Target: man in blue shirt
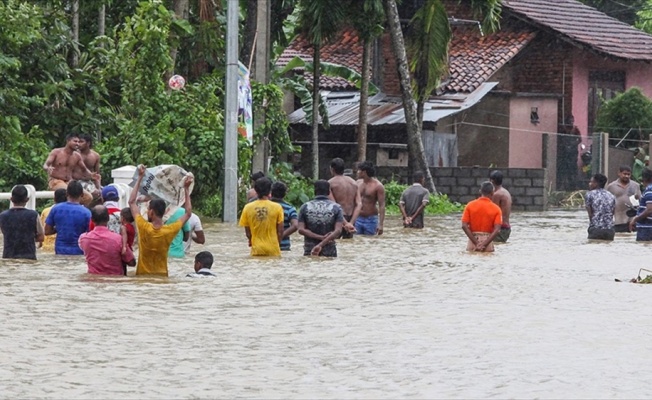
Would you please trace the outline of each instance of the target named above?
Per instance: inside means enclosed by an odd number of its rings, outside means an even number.
[[[328,181],[323,180],[319,180],[314,183],[314,191],[316,195],[314,199],[302,205],[299,212],[299,233],[304,236],[304,255],[319,255],[329,257],[337,257],[337,252],[335,240],[340,236],[344,220],[343,213],[341,206],[333,201],[328,197],[330,193],[330,185]]]
[[[83,255],[83,251],[78,244],[79,235],[88,231],[91,218],[91,211],[79,203],[83,194],[83,188],[80,182],[74,180],[69,182],[66,190],[67,196],[67,202],[56,204],[51,210],[46,220],[45,231],[45,235],[57,234],[55,245],[55,254],[68,255]]]
[[[284,226],[283,237],[280,243],[281,251],[289,251],[291,244],[289,236],[298,230],[298,218],[296,209],[291,205],[283,201],[287,191],[287,186],[282,182],[278,181],[273,184],[271,190],[272,197],[271,200],[281,205],[284,213]]]
[[[609,192],[604,189],[607,179],[605,175],[597,173],[593,176],[589,183],[590,191],[586,194],[585,203],[590,220],[590,224],[588,230],[588,238],[592,239],[613,241],[615,233],[613,219],[615,208],[615,197]]]
[[[630,229],[637,231],[636,241],[652,241],[652,170],[645,168],[642,172],[642,183],[645,189],[639,201],[638,215],[634,217],[630,223]]]

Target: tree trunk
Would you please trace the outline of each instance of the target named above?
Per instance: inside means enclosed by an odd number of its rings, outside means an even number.
[[[173,8],[176,18],[181,19],[187,19],[188,14],[189,0],[174,0]],[[174,72],[176,65],[176,61],[178,50],[176,46],[170,48],[170,56],[172,60],[172,71],[169,71],[168,75],[166,80],[170,78]]]
[[[421,132],[421,127],[418,122],[416,106],[412,92],[411,83],[411,77],[409,72],[406,51],[397,8],[396,4],[396,0],[384,0],[387,18],[389,26],[393,53],[396,59],[397,68],[399,74],[408,140],[409,164],[411,173],[414,165],[425,174],[426,180],[426,186],[432,194],[437,192],[428,165],[423,144]]]
[[[247,6],[244,27],[242,45],[240,52],[240,60],[245,66],[249,66],[251,62],[250,57],[251,59],[252,50],[254,45],[257,28],[257,18],[258,0],[247,0]]]
[[[314,181],[319,179],[319,104],[320,98],[319,89],[320,67],[320,44],[314,45],[313,66],[313,88],[312,123],[312,173]]]
[[[77,45],[79,42],[79,0],[73,0],[72,5],[72,30],[73,40]],[[75,67],[77,66],[79,61],[78,56],[77,49],[73,49],[71,60],[72,66]]]
[[[106,15],[106,5],[102,4],[99,9],[98,18],[98,36],[103,36],[105,35]]]
[[[357,140],[358,144],[358,161],[366,161],[368,120],[368,104],[369,90],[370,72],[371,52],[373,44],[373,40],[370,38],[365,38],[363,45],[362,76],[361,75],[362,80],[360,94],[359,121],[358,128],[358,136]]]

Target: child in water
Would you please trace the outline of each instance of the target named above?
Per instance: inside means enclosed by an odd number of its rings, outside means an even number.
[[[134,218],[129,207],[126,207],[121,210],[120,214],[121,218],[120,217],[121,226],[120,230],[122,238],[122,254],[125,254],[127,247],[133,251],[133,245],[135,237],[135,229],[133,225]]]
[[[202,251],[195,256],[195,260],[194,267],[195,273],[187,274],[186,277],[198,278],[209,277],[215,277],[211,270],[213,262],[213,256],[210,252],[206,251]]]

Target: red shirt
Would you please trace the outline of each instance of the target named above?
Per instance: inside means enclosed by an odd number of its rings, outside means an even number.
[[[135,259],[132,252],[128,247],[124,255],[121,254],[122,248],[122,239],[121,235],[112,232],[105,226],[96,226],[94,230],[90,232],[82,234],[79,238],[79,247],[83,250],[88,266],[88,273],[92,274],[109,275],[124,275],[123,262],[129,262]]]

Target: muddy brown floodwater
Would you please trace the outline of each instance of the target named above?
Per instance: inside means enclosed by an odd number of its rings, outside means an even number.
[[[404,231],[397,218],[389,218],[383,237],[359,237],[338,244],[339,258],[332,260],[302,257],[302,238],[293,235],[293,250],[277,259],[252,259],[242,229],[232,225],[206,223],[207,246],[193,245],[193,253],[207,248],[215,255],[216,279],[188,279],[183,276],[192,270],[192,257],[170,261],[170,279],[89,277],[82,258],[40,254],[36,264],[0,260],[0,398],[461,398],[651,398],[652,388],[646,380],[652,375],[652,322],[649,316],[652,286],[613,282],[614,278],[629,279],[650,264],[651,246],[635,243],[632,234],[619,235],[612,244],[586,241],[587,216],[584,210],[513,214],[513,237],[493,254],[474,254],[463,251],[466,243],[457,215],[427,218],[424,231]]]

